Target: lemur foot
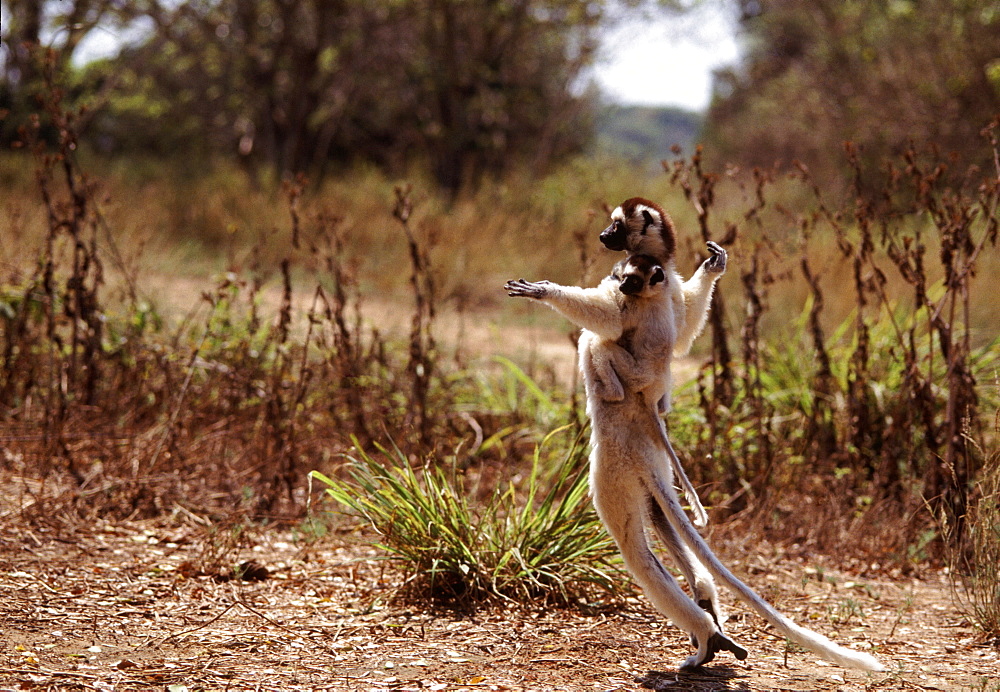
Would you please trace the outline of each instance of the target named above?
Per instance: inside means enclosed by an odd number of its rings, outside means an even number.
[[[620,382],[616,377],[608,380],[597,378],[594,384],[594,391],[597,397],[603,401],[610,402],[619,402],[624,400],[625,396],[624,390]]]
[[[536,282],[532,282],[522,279],[507,281],[504,287],[510,297],[526,297],[536,299],[541,299],[545,297],[548,291],[547,286],[552,283],[545,280]]]
[[[747,659],[748,653],[745,649],[734,642],[721,632],[716,632],[709,638],[704,654],[700,651],[696,654],[687,658],[680,666],[681,670],[688,670],[700,667],[714,660],[716,654],[723,650],[728,651],[734,655],[736,659],[741,661]]]
[[[723,627],[715,610],[712,601],[708,599],[701,599],[696,601],[699,607],[710,615],[718,628],[720,633],[723,633]],[[695,635],[691,633],[690,638],[691,646],[698,647],[698,641]]]

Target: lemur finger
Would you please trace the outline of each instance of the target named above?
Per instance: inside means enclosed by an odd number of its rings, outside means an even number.
[[[504,287],[510,297],[520,297],[539,298],[543,296],[545,291],[535,283],[527,281],[523,278],[506,282]]]
[[[705,262],[706,268],[712,270],[721,270],[725,268],[727,260],[727,251],[714,242],[708,240],[707,247],[712,254]]]

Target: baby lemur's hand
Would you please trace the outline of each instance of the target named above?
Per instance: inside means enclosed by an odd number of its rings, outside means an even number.
[[[524,279],[507,281],[504,287],[510,297],[524,297],[536,299],[542,299],[548,294],[548,286],[552,283],[546,280],[535,282],[530,282]]]
[[[726,250],[714,242],[708,240],[707,246],[711,254],[709,258],[704,261],[703,266],[706,271],[714,273],[722,273],[726,270],[727,256]]]

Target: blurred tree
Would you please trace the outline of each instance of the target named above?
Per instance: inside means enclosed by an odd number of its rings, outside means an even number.
[[[33,52],[40,46],[52,49],[61,67],[68,64],[83,39],[102,21],[106,18],[113,5],[122,3],[110,0],[6,0],[0,6],[4,21],[0,35],[4,48],[2,54],[2,79],[17,84],[30,83],[38,74],[38,56]]]
[[[5,0],[5,56],[3,74],[8,106],[23,118],[31,109],[25,96],[39,85],[32,46],[54,46],[50,63],[73,102],[92,97],[84,138],[103,152],[180,153],[189,166],[198,156],[231,155],[256,171],[269,170],[281,176],[359,159],[397,168],[419,160],[449,190],[516,168],[538,172],[567,154],[581,150],[593,131],[595,92],[581,89],[585,68],[593,61],[602,25],[633,12],[681,11],[698,0],[378,0]],[[99,22],[116,34],[120,54],[78,66],[70,61],[81,39]]]
[[[105,78],[115,77],[122,83],[107,119],[106,140],[128,148],[140,147],[160,154],[182,149],[186,155],[217,153],[240,156],[249,165],[268,164],[281,172],[302,170],[329,154],[335,131],[350,129],[348,111],[359,105],[355,90],[364,83],[374,86],[381,76],[364,64],[364,38],[368,20],[362,2],[311,0],[233,0],[177,2],[136,0],[121,9],[123,21],[149,20],[153,27],[144,41],[124,50],[116,60],[99,68]],[[376,42],[369,55],[379,54],[377,33],[366,38]]]
[[[465,179],[475,179],[485,172],[500,172],[514,161],[538,168],[566,153],[580,148],[590,127],[581,121],[585,101],[573,94],[572,85],[590,61],[597,46],[596,29],[603,12],[601,3],[580,3],[573,0],[521,0],[474,3],[461,0],[422,0],[409,3],[410,18],[419,33],[418,53],[408,76],[421,126],[421,136],[431,157],[434,174],[445,186],[454,189]]]
[[[43,87],[43,69],[48,69],[55,73],[65,71],[85,37],[108,17],[116,4],[121,4],[121,0],[6,0],[0,4],[0,16],[3,20],[0,29],[0,109],[12,113],[0,121],[0,144],[8,144],[16,135],[17,128],[37,106],[35,99]]]
[[[104,118],[104,140],[134,147],[140,137],[154,151],[183,144],[190,151],[237,153],[250,167],[268,166],[279,174],[321,169],[330,162],[360,158],[394,166],[423,157],[439,182],[449,190],[517,165],[539,169],[583,145],[589,132],[588,99],[573,88],[597,47],[597,28],[609,3],[568,0],[400,0],[377,2],[366,0],[136,0],[116,8],[120,21],[150,20],[154,28],[143,42],[125,50],[117,60],[91,69],[94,88],[113,78],[123,87]]]
[[[864,163],[875,163],[888,153],[897,153],[911,140],[935,143],[944,150],[958,152],[969,163],[984,150],[979,132],[1000,110],[1000,3],[969,0],[820,0],[804,3],[793,0],[738,0],[745,50],[741,65],[716,74],[715,97],[707,117],[706,137],[716,157],[762,166],[799,159],[818,173],[829,172],[843,157],[830,155],[842,141],[852,141],[863,146]]]

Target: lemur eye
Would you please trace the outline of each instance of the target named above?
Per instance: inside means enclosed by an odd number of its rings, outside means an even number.
[[[643,289],[643,282],[641,278],[635,275],[631,275],[626,277],[621,283],[620,288],[621,292],[630,295],[638,293]]]

